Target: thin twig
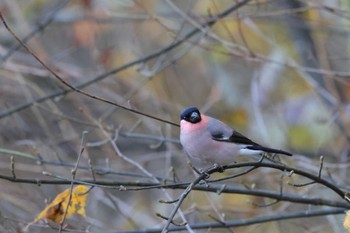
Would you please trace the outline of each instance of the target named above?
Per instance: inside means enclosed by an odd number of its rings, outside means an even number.
[[[172,204],[178,202],[179,199],[177,199],[175,200],[167,201],[163,200],[159,200],[159,203],[166,204]]]
[[[84,151],[85,140],[85,136],[88,132],[87,131],[83,131],[82,136],[80,147],[80,150],[76,161],[76,165],[75,166],[71,172],[72,178],[72,180],[75,180],[76,175],[81,157]],[[74,186],[74,182],[71,182],[70,189],[70,191],[67,205],[62,219],[59,226],[59,230],[58,233],[61,233],[63,228],[63,225],[65,221],[67,215],[68,209],[71,203],[73,188]]]
[[[193,187],[201,181],[207,178],[209,173],[209,175],[216,171],[221,171],[222,168],[217,166],[214,166],[214,168],[210,168],[203,172],[192,182],[191,182],[180,196],[175,206],[169,216],[167,221],[162,230],[162,233],[166,233],[175,216],[176,213],[180,207],[182,203],[191,191]]]
[[[275,199],[275,200],[267,204],[263,204],[253,203],[255,202],[251,203],[255,206],[260,207],[269,207],[278,203],[282,200],[280,199]],[[283,183],[284,173],[282,173],[280,181],[280,197],[283,197]]]
[[[15,168],[15,161],[14,156],[11,156],[11,171],[13,179],[17,180],[16,179]]]
[[[309,182],[301,184],[287,183],[290,185],[296,187],[303,187],[317,183],[314,181],[310,181],[312,182]],[[324,156],[320,156],[320,169],[319,167],[318,177],[321,178],[322,169],[323,169]]]
[[[181,223],[177,223],[173,221],[175,220],[171,220],[171,224],[175,225],[176,226],[183,226],[187,224],[187,222]],[[161,218],[165,220],[170,220],[168,218],[164,216],[159,213],[156,213],[156,216]]]
[[[91,159],[88,159],[88,163],[90,172],[94,182],[96,181],[95,172],[95,170],[92,164]]]

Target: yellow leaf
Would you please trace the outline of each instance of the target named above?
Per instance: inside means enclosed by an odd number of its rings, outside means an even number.
[[[246,109],[240,107],[236,107],[230,111],[225,111],[225,113],[224,115],[220,115],[220,119],[222,119],[225,123],[226,121],[229,125],[233,125],[236,129],[240,130],[244,130],[247,129],[249,122],[250,124],[249,118],[249,114],[246,110]]]
[[[343,225],[345,229],[349,232],[350,232],[350,211],[348,211],[347,210],[346,215],[344,219]]]
[[[290,143],[293,148],[307,149],[315,145],[316,143],[314,137],[310,128],[305,125],[296,125],[289,128],[289,134],[290,140],[289,138]]]
[[[86,204],[86,200],[88,195],[87,191],[89,190],[89,186],[77,185],[73,190],[70,203],[68,209],[67,208],[68,203],[70,194],[70,188],[57,195],[57,197],[40,213],[34,221],[35,222],[43,218],[48,219],[60,224],[63,219],[65,211],[67,210],[66,218],[74,214],[79,214],[86,217],[85,208]]]

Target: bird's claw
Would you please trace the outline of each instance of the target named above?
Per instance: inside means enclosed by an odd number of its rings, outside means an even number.
[[[216,162],[213,167],[213,170],[214,168],[217,172],[222,173],[226,170],[223,168],[224,167],[218,164]]]
[[[201,173],[202,177],[203,175],[203,180],[206,180],[210,178],[210,174],[205,171],[204,171],[202,172]]]
[[[265,158],[269,161],[273,163],[280,164],[282,164],[282,162],[279,156],[277,155],[279,154],[274,153],[270,153],[264,152],[262,155],[262,156],[258,162],[261,163],[262,163]]]
[[[211,174],[207,173],[208,169],[204,170],[202,169],[198,169],[190,164],[191,167],[197,175],[202,176],[203,176],[203,180],[207,179],[211,176],[209,175]]]

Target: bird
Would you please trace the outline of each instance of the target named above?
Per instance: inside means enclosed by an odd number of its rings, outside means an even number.
[[[191,106],[183,110],[180,115],[180,142],[186,153],[191,159],[202,164],[225,165],[235,162],[236,158],[241,155],[262,155],[263,153],[280,154],[291,156],[293,154],[286,151],[271,148],[263,146],[253,141],[235,130],[221,121],[212,117],[201,114],[197,107]]]

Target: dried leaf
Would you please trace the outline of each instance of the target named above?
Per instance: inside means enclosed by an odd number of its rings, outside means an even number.
[[[70,193],[70,188],[57,195],[57,196],[38,216],[34,221],[35,223],[39,220],[44,218],[49,219],[59,224],[62,220],[68,204]],[[71,200],[69,206],[67,210],[66,218],[74,214],[79,214],[86,217],[85,207],[88,194],[89,186],[79,185],[73,189]]]
[[[97,9],[93,9],[88,11],[87,11],[84,19],[78,21],[73,24],[73,36],[76,43],[78,45],[82,47],[89,47],[95,44],[98,34],[110,27],[102,24],[97,23],[99,18],[101,20],[106,18],[106,14],[103,10]]]

